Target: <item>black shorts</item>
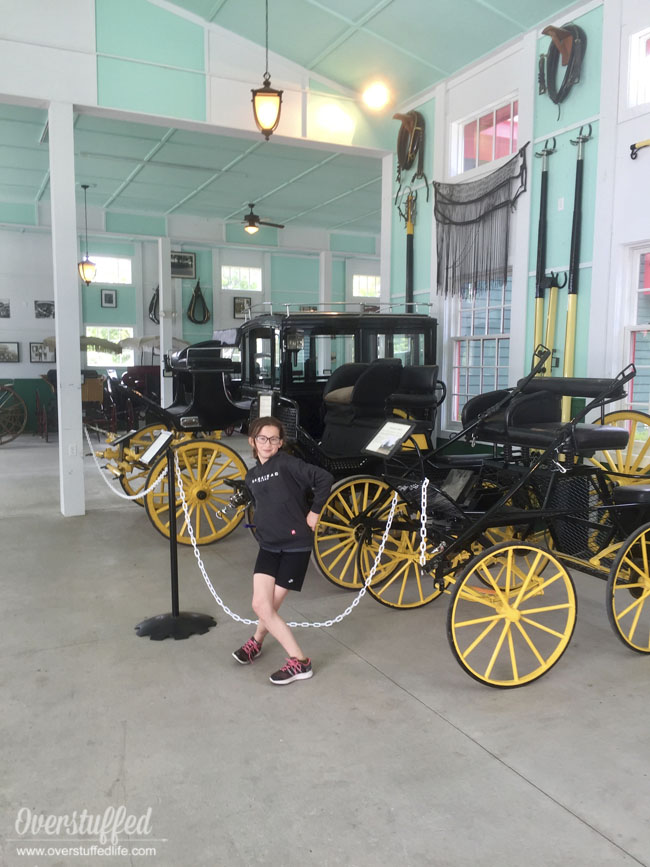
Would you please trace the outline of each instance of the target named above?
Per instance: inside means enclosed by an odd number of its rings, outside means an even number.
[[[254,572],[269,575],[275,578],[276,585],[290,590],[301,591],[311,555],[311,551],[294,551],[274,552],[260,548],[254,568]]]

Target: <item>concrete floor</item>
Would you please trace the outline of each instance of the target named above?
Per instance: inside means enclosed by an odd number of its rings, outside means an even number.
[[[252,632],[221,613],[205,586],[190,549],[180,551],[181,609],[214,614],[218,627],[184,641],[155,642],[135,636],[135,623],[170,609],[168,545],[150,524],[143,509],[112,496],[87,457],[87,515],[64,520],[58,506],[57,446],[26,435],[0,449],[0,523],[2,639],[0,657],[3,706],[0,746],[2,865],[83,865],[138,863],[176,867],[259,865],[334,867],[509,865],[520,867],[650,865],[650,659],[627,650],[613,635],[605,615],[603,582],[574,573],[579,597],[578,624],[571,644],[556,668],[531,686],[509,691],[489,689],[471,680],[453,659],[445,634],[446,598],[413,612],[394,612],[367,598],[339,626],[301,632],[300,639],[314,661],[315,677],[283,688],[272,687],[267,676],[282,663],[282,650],[269,639],[262,657],[252,666],[238,666],[229,654]],[[136,818],[150,812],[150,833],[121,837],[121,846],[154,846],[156,855],[75,856],[53,852],[56,846],[80,846],[75,835],[17,832],[16,820],[34,815],[99,814],[122,805]],[[219,593],[233,610],[250,617],[250,585],[255,546],[242,526],[227,539],[203,550],[206,567]],[[287,618],[324,620],[343,610],[352,598],[310,570],[305,587],[284,609]],[[22,845],[51,846],[48,857],[19,855]]]

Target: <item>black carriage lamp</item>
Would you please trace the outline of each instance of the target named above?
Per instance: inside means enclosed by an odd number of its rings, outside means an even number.
[[[87,208],[87,194],[88,184],[81,184],[84,192],[85,237],[85,255],[78,264],[78,270],[81,278],[87,286],[95,279],[96,273],[96,264],[89,259],[88,248]]]
[[[272,88],[268,68],[268,0],[265,1],[266,18],[265,42],[266,56],[266,70],[263,77],[263,87],[256,89],[251,89],[255,123],[267,141],[279,124],[283,91]]]

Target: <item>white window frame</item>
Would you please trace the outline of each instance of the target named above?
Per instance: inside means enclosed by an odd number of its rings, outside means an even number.
[[[508,379],[511,360],[512,308],[513,301],[512,288],[512,274],[509,268],[508,273],[508,280],[511,286],[509,306],[510,314],[510,331],[506,332],[463,335],[459,334],[460,326],[461,298],[456,298],[448,301],[445,307],[445,333],[447,334],[446,371],[447,397],[443,406],[445,410],[445,422],[444,429],[451,431],[461,430],[460,412],[458,420],[453,418],[454,410],[454,376],[457,369],[455,362],[458,344],[464,340],[481,341],[481,362],[480,366],[481,386],[479,393],[505,387],[503,383],[499,385],[499,371],[503,369]],[[494,340],[496,354],[494,367],[496,372],[494,386],[483,388],[483,360],[484,352],[483,343],[488,340]],[[498,365],[498,356],[499,340],[508,340],[508,358],[505,365]],[[488,314],[489,307],[486,303],[486,325],[489,321]],[[501,304],[500,309],[505,311],[505,305]]]
[[[223,262],[220,267],[220,282],[222,290],[226,292],[253,292],[263,295],[264,289],[264,270],[262,265],[242,264],[234,264],[227,262]],[[259,271],[260,281],[259,289],[249,287],[244,289],[239,287],[231,288],[224,284],[223,274],[225,268],[236,268],[249,271],[249,277],[251,270]]]
[[[478,124],[480,118],[491,112],[495,114],[497,110],[510,104],[512,118],[512,106],[520,101],[518,91],[505,95],[499,100],[486,104],[479,109],[459,119],[452,121],[450,125],[450,177],[457,177],[462,176],[464,181],[474,178],[503,164],[518,152],[519,146],[519,134],[517,141],[517,147],[507,155],[498,158],[494,157],[496,136],[493,140],[492,160],[478,165],[478,129],[477,133],[477,164],[473,169],[463,170],[464,152],[464,128],[469,122],[474,121]]]
[[[127,356],[131,359],[119,362],[110,359],[106,363],[102,362],[98,363],[91,361],[92,356],[96,350],[86,350],[86,365],[90,368],[97,368],[104,369],[108,367],[130,367],[135,365],[135,349],[126,349],[121,356]],[[131,332],[127,337],[133,337],[135,333],[135,329],[133,325],[119,324],[93,323],[84,323],[84,335],[88,338],[88,329],[123,329]]]
[[[89,258],[97,267],[97,273],[93,282],[97,285],[105,285],[130,286],[134,285],[133,274],[134,269],[133,264],[133,257],[129,256],[108,256],[100,253],[96,254],[89,252]],[[100,270],[102,260],[107,261],[124,262],[128,262],[130,267],[130,280],[110,280],[102,279]]]

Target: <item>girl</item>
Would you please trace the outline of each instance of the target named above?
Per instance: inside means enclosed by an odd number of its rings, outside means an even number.
[[[248,471],[245,482],[255,502],[255,526],[260,548],[254,568],[252,608],[258,617],[257,628],[253,636],[231,655],[241,664],[249,664],[261,654],[263,638],[269,633],[282,645],[288,655],[285,665],[269,677],[272,683],[282,685],[313,676],[311,660],[304,655],[289,627],[277,613],[289,590],[300,591],[308,567],[313,541],[313,532],[333,481],[333,476],[325,470],[281,451],[285,434],[281,422],[271,416],[256,418],[249,427],[249,443],[257,460],[256,466]],[[313,502],[308,506],[307,494],[313,491]]]

